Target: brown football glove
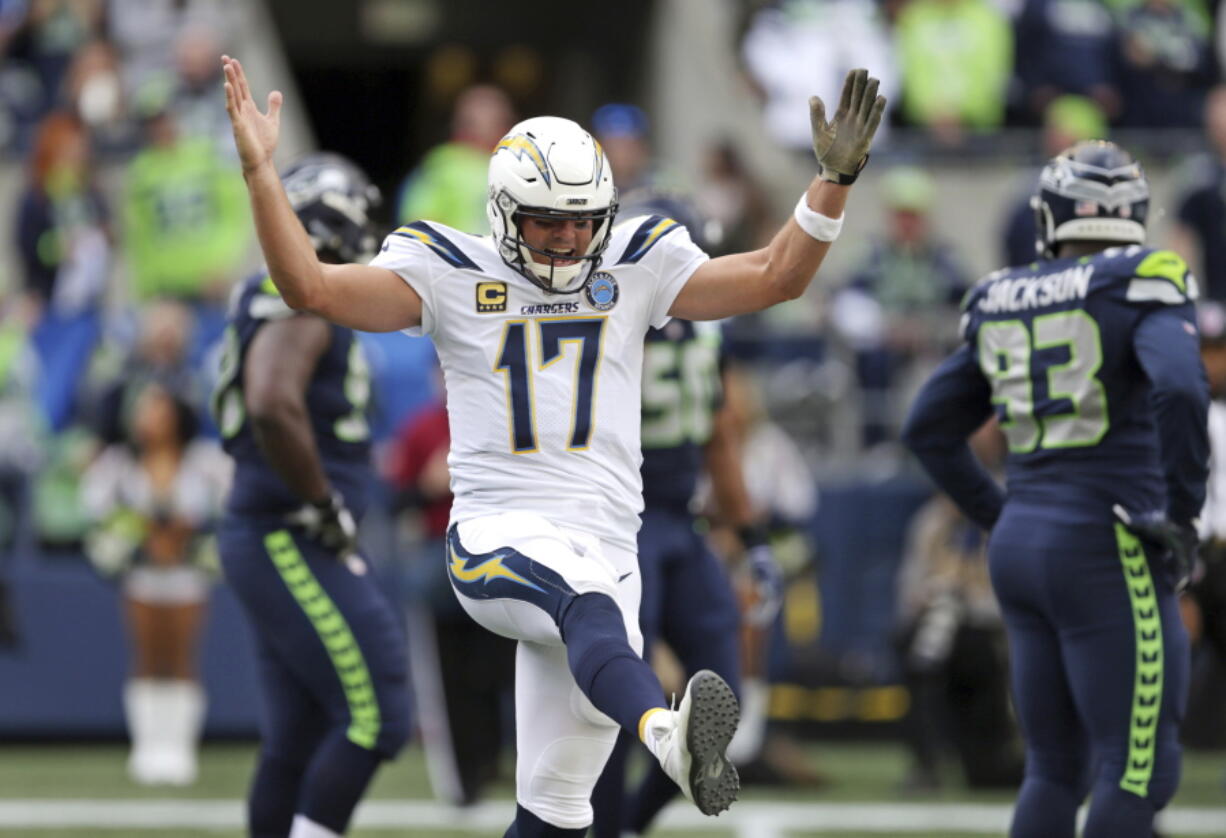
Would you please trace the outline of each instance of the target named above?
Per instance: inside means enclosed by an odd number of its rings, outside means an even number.
[[[869,76],[867,69],[856,69],[849,72],[844,82],[839,105],[831,121],[826,122],[824,102],[817,95],[809,99],[814,150],[821,169],[821,178],[845,186],[853,183],[867,161],[871,142],[880,122],[886,103],[885,97],[877,95],[879,80]]]

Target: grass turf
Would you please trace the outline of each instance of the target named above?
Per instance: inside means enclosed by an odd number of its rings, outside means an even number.
[[[213,743],[203,747],[199,782],[187,789],[144,788],[131,784],[124,771],[126,748],[120,744],[0,745],[0,797],[5,801],[25,800],[88,799],[136,801],[167,800],[242,800],[256,759],[254,746],[247,743]],[[889,744],[822,743],[808,746],[812,764],[830,779],[819,790],[750,786],[742,794],[743,801],[793,803],[929,803],[942,802],[1008,804],[1012,793],[966,791],[950,781],[941,791],[908,796],[898,790],[906,766],[902,747]],[[1222,835],[1226,837],[1226,754],[1186,753],[1183,780],[1173,807],[1213,807],[1222,809]],[[422,752],[412,746],[394,763],[382,769],[367,797],[372,800],[430,800],[430,794]],[[502,831],[469,831],[424,829],[407,826],[395,829],[361,828],[350,831],[353,838],[498,838]],[[0,828],[0,835],[36,838],[80,838],[120,834],[95,828]],[[137,838],[187,837],[239,838],[241,831],[227,829],[154,829],[127,830]],[[659,830],[653,833],[661,838],[725,838],[736,833],[714,821],[709,831]],[[840,831],[789,831],[786,838],[850,838],[870,833]],[[514,792],[509,778],[491,788],[490,798],[510,801]],[[907,838],[933,838],[950,833],[907,832]],[[959,838],[985,838],[993,833],[958,833]]]

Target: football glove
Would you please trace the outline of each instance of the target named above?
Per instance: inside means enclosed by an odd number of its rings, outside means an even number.
[[[357,553],[357,527],[353,515],[347,508],[341,495],[334,490],[325,500],[305,504],[287,516],[288,523],[303,529],[309,537],[314,539],[339,558],[345,559]]]
[[[811,97],[809,101],[813,143],[816,157],[821,167],[821,177],[836,184],[847,185],[853,183],[867,161],[871,142],[880,122],[887,99],[877,95],[879,80],[871,77],[866,69],[856,69],[849,72],[844,82],[838,108],[830,122],[826,121],[825,106],[820,97]]]
[[[756,601],[746,616],[749,624],[760,627],[770,625],[781,610],[784,593],[784,579],[782,570],[775,558],[765,531],[757,527],[745,527],[738,532],[745,549],[745,560],[755,589]]]
[[[1176,592],[1182,591],[1187,585],[1196,562],[1199,538],[1194,522],[1178,523],[1171,521],[1163,511],[1153,510],[1142,512],[1132,511],[1116,504],[1113,508],[1116,518],[1140,539],[1161,551],[1161,562],[1171,578]]]

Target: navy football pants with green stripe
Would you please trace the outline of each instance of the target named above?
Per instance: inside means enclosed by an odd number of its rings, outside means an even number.
[[[1009,638],[1014,695],[1027,747],[1026,773],[1010,832],[1012,838],[1074,838],[1076,810],[1089,791],[1091,802],[1084,838],[1151,838],[1154,814],[1168,803],[1178,784],[1180,768],[1178,733],[1189,685],[1188,643],[1170,580],[1130,533],[1112,521],[1109,508],[1094,516],[1011,501],[991,534],[989,553],[992,582],[1003,611]]]
[[[410,730],[405,637],[399,617],[369,572],[357,572],[299,532],[283,528],[277,519],[239,519],[228,515],[218,533],[224,575],[243,606],[254,635],[263,701],[260,760],[250,795],[248,813],[251,836],[285,836],[296,813],[341,834],[380,762],[394,756],[406,741]]]

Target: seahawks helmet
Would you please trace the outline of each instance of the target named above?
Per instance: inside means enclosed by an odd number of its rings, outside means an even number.
[[[1149,186],[1141,166],[1122,148],[1108,141],[1095,140],[1081,142],[1067,149],[1051,160],[1042,171],[1038,191],[1031,201],[1036,217],[1036,248],[1040,256],[1053,259],[1058,243],[1068,241],[1096,241],[1139,244],[1145,242],[1145,226],[1149,203]]]
[[[610,237],[617,205],[612,173],[602,148],[588,132],[572,121],[556,117],[536,117],[518,123],[495,147],[489,166],[487,211],[494,241],[504,262],[549,293],[575,293],[599,264]],[[559,254],[529,245],[522,236],[522,219],[529,218],[589,220],[592,226],[592,239],[584,253]],[[533,254],[543,257],[543,262],[534,261]]]
[[[305,228],[320,259],[332,263],[365,262],[374,254],[377,242],[370,215],[381,203],[380,191],[369,180],[363,171],[346,158],[334,153],[314,153],[299,159],[282,173],[282,181],[291,205]]]

